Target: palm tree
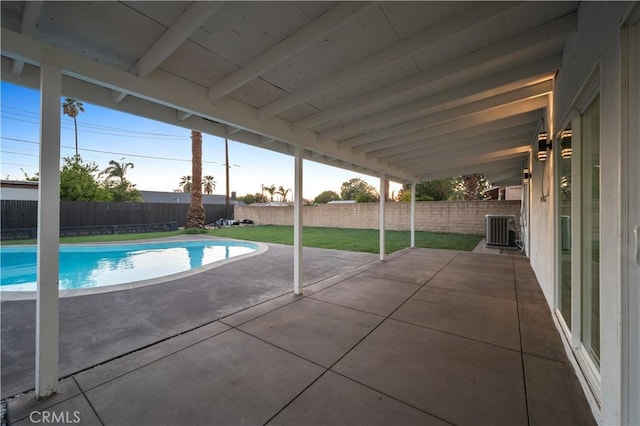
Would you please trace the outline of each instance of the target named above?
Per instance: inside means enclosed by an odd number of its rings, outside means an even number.
[[[134,168],[134,164],[130,162],[124,162],[124,156],[122,159],[122,164],[114,160],[109,160],[109,165],[102,173],[107,175],[107,180],[112,179],[118,179],[121,185],[125,182],[125,176],[127,169]]]
[[[202,135],[200,132],[192,130],[191,134],[192,148],[192,172],[193,178],[191,188],[191,201],[187,215],[186,224],[186,228],[204,228],[205,218],[204,208],[202,202]]]
[[[183,189],[183,192],[191,192],[192,184],[192,179],[191,175],[182,176],[179,185],[179,187]]]
[[[276,188],[275,185],[271,184],[273,185],[266,187],[263,188],[270,194],[270,201],[273,201],[273,197],[276,192]]]
[[[214,179],[214,176],[208,175],[203,177],[203,187],[204,193],[208,194],[212,194],[216,187],[216,183]]]
[[[286,189],[282,186],[279,186],[277,193],[282,196],[282,201],[285,202],[286,202],[287,194],[291,191],[290,189]]]
[[[78,141],[77,118],[78,114],[85,111],[82,102],[71,98],[66,98],[62,105],[63,109],[63,114],[69,116],[74,120],[75,138],[75,153],[76,159],[78,156]]]

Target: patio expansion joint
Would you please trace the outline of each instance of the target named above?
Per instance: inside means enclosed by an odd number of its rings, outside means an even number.
[[[396,318],[389,318],[390,320],[417,327],[436,332],[452,336],[457,338],[464,339],[469,341],[486,345],[491,346],[496,348],[513,352],[518,353],[522,353],[522,351],[493,343],[481,340],[476,339],[466,336],[464,336],[447,331],[414,323],[404,320]]]
[[[369,267],[360,271],[354,272],[352,275],[350,272],[344,273],[345,277],[317,291],[307,294],[304,293],[304,286],[303,289],[303,294],[300,295],[295,299],[273,309],[246,320],[240,323],[233,325],[228,322],[225,322],[225,319],[242,312],[244,312],[272,301],[291,293],[290,290],[286,292],[263,301],[257,304],[240,310],[224,316],[217,320],[222,323],[231,327],[236,328],[249,322],[281,309],[292,304],[308,298],[310,298],[315,301],[319,300],[311,297],[313,295],[342,283],[347,280],[357,276],[360,276],[379,264],[378,260],[365,264]],[[308,285],[309,286],[316,285],[328,280],[333,279],[336,275],[318,280]],[[357,269],[361,269],[363,265],[352,267],[350,271]],[[364,311],[359,311],[361,312],[370,313]],[[357,311],[357,309],[349,308]],[[336,305],[343,307],[342,305]]]
[[[516,303],[516,299],[507,297],[500,296],[493,294],[489,294],[457,288],[453,288],[440,286],[436,284],[432,284],[429,288],[436,288],[440,290],[469,294],[471,295],[492,298],[497,299],[505,301],[508,301]],[[421,300],[420,298],[415,300]]]
[[[147,348],[163,342],[172,338],[165,339],[162,341],[148,345],[138,350],[122,355],[111,360],[85,369],[69,375],[76,383],[83,394],[111,382],[135,372],[147,367],[167,358],[193,347],[206,341],[214,338],[231,330],[231,328],[228,328],[212,335],[165,354],[150,361],[125,372],[124,373],[115,375],[109,379],[94,386],[88,387],[84,390],[75,379],[75,376],[79,374],[101,366],[118,359],[134,354]],[[196,328],[190,331],[212,324],[217,321],[212,322]],[[177,337],[188,332],[184,332],[173,337]]]
[[[73,380],[80,391],[82,396],[86,401],[100,423],[100,424],[104,426],[104,423],[100,417],[99,413],[98,412],[95,408],[91,401],[85,393],[85,392],[75,378],[75,377],[70,378]]]
[[[523,383],[524,399],[527,416],[527,422],[530,426],[531,422],[531,414],[529,404],[529,399],[527,391],[527,386],[526,371],[524,357],[524,351],[522,328],[520,316],[519,301],[518,295],[517,280],[515,268],[515,262],[512,255],[512,262],[514,270],[514,282],[516,307],[520,342],[520,350],[522,370]]]
[[[571,365],[571,363],[567,358],[567,361],[564,361],[545,356],[540,354],[524,351],[523,352],[523,356],[525,355],[529,357],[533,357],[537,358],[541,360],[547,361],[555,363],[562,365]]]
[[[143,364],[133,369],[117,375],[94,386],[83,389],[76,380],[74,376],[105,365],[109,363],[137,353],[156,345],[207,326],[220,321],[214,320],[201,325],[165,338],[156,342],[148,344],[135,350],[116,356],[102,362],[74,372],[59,378],[59,380],[70,379],[75,381],[82,394],[96,388],[148,366],[168,357],[192,347],[226,332],[231,329],[223,330],[212,335],[196,341],[178,349],[170,352],[149,362]],[[25,392],[34,391],[31,389]]]

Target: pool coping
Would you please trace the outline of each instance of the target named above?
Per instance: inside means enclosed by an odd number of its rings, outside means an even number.
[[[268,245],[260,242],[233,239],[229,238],[199,235],[192,235],[186,236],[182,235],[162,238],[146,239],[122,241],[95,243],[91,243],[92,246],[100,246],[121,245],[125,243],[138,244],[145,244],[171,242],[188,242],[214,240],[239,242],[255,244],[257,248],[255,251],[215,262],[193,269],[159,277],[150,279],[119,284],[89,288],[59,291],[59,298],[65,298],[100,294],[133,289],[160,284],[188,277],[211,270],[238,260],[244,259],[264,253],[268,250]],[[36,300],[37,291],[0,291],[0,301]],[[86,243],[66,243],[59,246],[74,246],[87,245]]]

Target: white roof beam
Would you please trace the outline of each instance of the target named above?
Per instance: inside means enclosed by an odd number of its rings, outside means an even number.
[[[522,183],[522,175],[519,169],[514,170],[513,167],[508,170],[497,173],[493,172],[493,171],[485,173],[487,177],[492,184],[503,184],[500,186],[504,186],[506,184],[518,185]]]
[[[528,123],[516,126],[504,128],[500,128],[494,131],[478,130],[487,126],[480,126],[463,131],[446,134],[436,138],[429,139],[425,139],[391,148],[369,153],[367,157],[377,158],[381,161],[390,162],[397,161],[406,158],[412,158],[413,155],[422,153],[428,150],[448,149],[453,145],[462,147],[475,143],[479,144],[486,143],[512,138],[517,138],[527,134],[531,137],[536,127],[529,121]],[[490,123],[492,125],[501,123],[497,121]]]
[[[471,161],[464,164],[450,164],[442,168],[433,167],[419,168],[415,170],[416,175],[422,180],[428,180],[446,177],[457,176],[464,174],[479,173],[485,173],[498,170],[507,170],[514,166],[520,159],[524,157],[527,151],[524,150],[521,152],[506,156],[502,158]]]
[[[412,142],[422,139],[438,137],[445,134],[458,131],[505,118],[542,109],[546,107],[548,102],[547,96],[541,96],[531,99],[529,99],[496,108],[477,114],[461,118],[450,122],[444,123],[425,129],[421,129],[391,138],[367,144],[360,145],[351,149],[353,153],[372,152],[384,148],[392,147],[399,144]],[[540,112],[537,117],[541,117]]]
[[[259,109],[260,117],[272,116],[289,109],[323,93],[332,90],[372,72],[386,65],[399,61],[463,31],[468,31],[485,21],[497,18],[500,14],[520,4],[496,2],[497,3],[482,3],[471,7],[459,14],[437,24],[388,48],[371,55],[354,65],[343,69],[325,78],[315,82],[295,92],[285,96]]]
[[[472,116],[484,113],[493,109],[507,107],[511,104],[524,100],[531,99],[538,97],[543,97],[552,90],[553,86],[551,79],[536,84],[478,101],[440,112],[431,115],[394,126],[389,127],[347,140],[345,145],[359,145],[368,143],[417,130],[431,127],[468,116]]]
[[[405,121],[439,111],[452,108],[466,103],[475,101],[511,91],[544,78],[551,79],[563,62],[560,54],[555,56],[521,66],[512,69],[466,85],[458,86],[439,94],[376,114],[357,120],[343,126],[328,130],[319,134],[320,141],[331,139],[339,139],[362,130],[379,128],[389,124]]]
[[[189,118],[193,115],[192,113],[180,110],[176,110],[176,117],[179,121],[183,121],[188,119]]]
[[[411,168],[420,167],[436,167],[447,168],[451,165],[465,164],[513,157],[526,152],[530,149],[529,141],[525,139],[524,143],[517,146],[504,147],[502,148],[486,146],[476,147],[474,149],[443,152],[432,156],[426,159],[421,159],[417,158],[403,163],[405,167]]]
[[[401,97],[422,86],[431,85],[441,80],[449,78],[454,75],[471,71],[489,70],[515,57],[519,57],[541,45],[577,30],[577,18],[575,13],[568,15],[483,48],[456,58],[450,61],[381,88],[367,93],[359,97],[347,100],[333,107],[328,108],[297,121],[293,125],[294,130],[306,129],[343,115],[377,103],[392,97]]]
[[[24,8],[20,28],[20,33],[27,35],[31,35],[35,32],[38,20],[42,7],[43,1],[28,1],[24,3]],[[15,77],[21,77],[25,62],[18,59],[13,59],[11,74]]]
[[[209,98],[212,103],[216,101],[280,64],[293,55],[305,49],[335,30],[349,22],[366,8],[374,4],[370,2],[344,2],[331,9],[275,46],[265,52],[241,68],[220,80],[209,89]]]
[[[530,144],[533,132],[530,131],[513,136],[509,136],[495,139],[480,139],[472,138],[453,144],[440,144],[432,146],[428,146],[421,149],[405,153],[398,157],[387,160],[380,159],[389,164],[399,164],[401,165],[408,164],[412,161],[419,158],[436,158],[440,156],[456,156],[459,154],[476,154],[497,149],[501,149],[518,146],[526,144]]]
[[[469,174],[482,173],[489,177],[491,182],[495,182],[490,177],[493,173],[509,174],[514,175],[519,174],[519,169],[518,162],[512,159],[506,161],[495,163],[481,164],[438,172],[428,172],[418,175],[417,179],[421,181],[438,179]]]
[[[202,25],[225,3],[223,2],[216,2],[194,1],[158,39],[154,44],[137,62],[130,71],[141,77],[147,77],[170,55],[181,45]],[[127,94],[120,92],[116,92],[113,97],[113,101],[117,103],[121,102]]]
[[[453,143],[461,139],[469,137],[473,137],[498,130],[505,129],[521,125],[528,125],[532,127],[532,132],[534,132],[539,122],[541,116],[541,112],[537,110],[532,111],[482,123],[473,125],[467,127],[462,123],[454,128],[431,129],[427,132],[421,130],[391,138],[375,143],[377,147],[384,142],[385,146],[378,149],[371,145],[372,150],[366,154],[372,158],[378,158],[382,155],[386,155],[413,149],[420,148],[421,144],[426,140],[437,140],[443,143]]]
[[[390,147],[381,149],[377,151],[373,151],[368,154],[373,158],[377,158],[418,149],[427,141],[432,140],[436,140],[440,143],[446,144],[469,138],[481,137],[486,134],[495,134],[496,132],[507,131],[512,128],[523,126],[528,126],[534,132],[539,121],[541,114],[537,111],[534,111],[526,113],[508,117],[501,119],[451,132],[436,135],[435,137],[427,137],[409,138],[405,135],[389,139],[395,143]]]

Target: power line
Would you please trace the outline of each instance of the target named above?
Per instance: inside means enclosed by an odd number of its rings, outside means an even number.
[[[7,162],[0,162],[0,164],[6,165],[10,165],[24,167],[31,167],[32,165],[21,164],[17,163]]]
[[[160,133],[136,130],[110,126],[84,121],[79,121],[78,124],[79,128],[86,127],[126,133],[130,134],[130,133],[153,136],[181,139],[188,139],[187,135],[174,134]],[[3,111],[5,113],[39,120],[39,114],[35,112],[9,106],[4,106],[3,104],[2,109],[8,108],[27,113],[26,115],[11,111]],[[16,120],[16,119],[9,117],[3,117],[9,119]],[[37,124],[40,122],[35,122],[32,124]]]
[[[112,136],[127,137],[133,139],[143,139],[156,140],[160,139],[165,141],[174,140],[179,140],[183,141],[187,139],[186,137],[151,133],[152,132],[143,132],[123,129],[121,130],[116,129],[115,131],[119,131],[120,133],[83,129],[86,126],[79,125],[79,129],[84,133]],[[40,122],[4,116],[3,119],[36,125]],[[60,127],[69,130],[73,130],[71,126],[65,124]]]
[[[84,151],[114,155],[117,155],[127,157],[133,157],[151,159],[157,160],[174,161],[187,162],[191,163],[191,160],[187,159],[181,159],[164,157],[143,155],[135,154],[114,152],[108,151],[85,148],[79,148],[79,151]],[[0,136],[1,139],[39,145],[39,142],[31,141],[22,139],[5,137],[6,136]],[[219,164],[218,162],[212,161],[203,161],[202,164]],[[75,149],[73,146],[61,145],[62,148]],[[2,152],[13,153],[18,154],[20,153],[6,151],[2,150]],[[38,156],[32,154],[20,154],[25,155]],[[233,164],[239,168],[241,166]]]
[[[0,150],[0,152],[10,154],[20,155],[33,157],[37,157],[39,156],[35,154],[31,154],[16,152],[14,151]]]

